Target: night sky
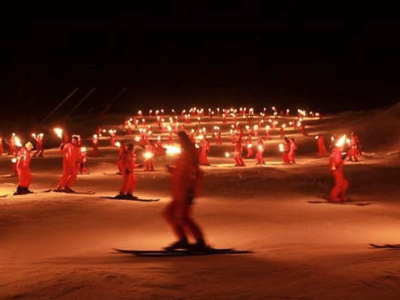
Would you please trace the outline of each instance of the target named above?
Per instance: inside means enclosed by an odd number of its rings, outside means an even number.
[[[126,91],[112,106],[108,112],[127,112],[152,108],[186,108],[192,106],[212,107],[237,106],[252,106],[260,108],[271,105],[293,108],[302,107],[324,112],[368,109],[398,103],[399,89],[400,44],[398,36],[399,24],[368,17],[353,10],[343,12],[343,7],[332,4],[306,5],[299,1],[291,1],[273,6],[232,5],[228,8],[209,5],[196,6],[188,4],[157,6],[157,10],[119,11],[111,10],[84,12],[66,11],[61,8],[47,10],[2,11],[0,35],[0,97],[5,119],[24,116],[33,122],[42,121],[75,87],[80,89],[54,114],[53,118],[61,117],[70,111],[93,87],[97,89],[72,114],[98,114],[126,86]]]

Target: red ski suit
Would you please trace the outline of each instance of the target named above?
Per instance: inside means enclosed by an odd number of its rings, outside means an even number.
[[[348,154],[349,160],[353,161],[354,162],[358,161],[358,156],[360,155],[359,144],[360,144],[357,136],[353,135],[352,135],[350,139],[350,150],[349,148]]]
[[[19,179],[18,186],[25,188],[29,188],[29,187],[32,182],[32,175],[30,169],[31,156],[30,152],[26,147],[22,147],[19,151],[17,155],[17,161],[16,166]]]
[[[242,145],[241,140],[237,140],[235,144],[234,155],[234,157],[236,164],[235,166],[245,166],[242,155]]]
[[[325,157],[327,154],[325,143],[324,137],[323,135],[319,135],[317,140],[318,148],[318,156],[321,157]]]
[[[258,143],[257,151],[256,156],[256,164],[265,164],[265,161],[263,157],[264,149],[264,143],[261,139]]]
[[[121,163],[123,179],[123,183],[120,189],[120,193],[122,194],[126,194],[128,193],[133,194],[133,192],[136,186],[136,178],[134,174],[135,160],[135,155],[132,148],[131,150],[127,149],[122,155],[121,159]]]
[[[346,192],[348,188],[349,184],[345,178],[343,173],[344,163],[342,158],[341,149],[337,147],[335,147],[332,152],[329,163],[329,167],[335,180],[335,185],[331,191],[330,196],[330,201],[345,201],[347,200],[346,196]]]
[[[149,141],[145,148],[147,153],[148,151],[151,155],[151,157],[146,158],[144,162],[145,166],[145,170],[148,171],[154,171],[154,157],[156,152],[156,148],[154,144],[154,143]]]
[[[37,135],[36,138],[36,151],[33,156],[36,157],[38,155],[40,157],[44,156],[43,155],[44,150],[43,145],[43,137],[41,135]]]
[[[77,146],[77,141],[75,142],[70,142],[65,145],[61,150],[63,157],[63,173],[58,185],[58,187],[63,188],[68,187],[66,188],[71,188],[75,181],[76,181],[78,168],[77,167],[78,159],[80,150]]]
[[[194,199],[200,195],[204,176],[203,172],[199,167],[198,157],[193,146],[189,149],[183,150],[178,158],[174,167],[168,166],[168,171],[172,174],[171,183],[172,200],[165,208],[162,215],[171,226],[175,235],[181,240],[187,239],[187,232],[190,232],[193,237],[196,241],[204,240],[203,233],[201,229],[192,218],[193,203]]]
[[[204,165],[209,166],[210,164],[207,157],[208,154],[210,149],[210,144],[208,140],[204,139],[201,144],[201,148],[199,157],[200,163],[200,165]]]
[[[0,137],[0,156],[3,154],[4,150],[3,144],[2,137]]]

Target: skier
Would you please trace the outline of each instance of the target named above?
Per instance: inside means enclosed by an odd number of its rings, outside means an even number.
[[[245,166],[242,155],[242,143],[240,139],[238,139],[235,141],[234,158],[236,163],[235,167],[243,167]]]
[[[117,162],[117,166],[119,171],[115,174],[119,175],[122,175],[122,158],[123,154],[126,150],[126,144],[124,142],[120,142],[119,147],[119,154]]]
[[[38,155],[39,157],[43,157],[44,148],[43,147],[43,138],[44,134],[43,133],[39,133],[41,134],[35,135],[36,143],[36,151],[33,156],[34,157],[36,157]]]
[[[207,156],[210,150],[210,143],[206,137],[204,135],[204,137],[201,142],[199,158],[200,162],[200,165],[209,166],[210,166],[210,164]]]
[[[360,149],[361,147],[359,140],[359,138],[352,132],[351,134],[349,146],[350,148],[348,152],[348,160],[351,161],[356,162],[358,161],[358,157],[361,153]]]
[[[258,142],[256,157],[256,165],[265,165],[265,161],[263,157],[264,149],[264,143],[263,138],[260,138]]]
[[[318,148],[318,156],[321,157],[325,157],[327,154],[325,143],[325,140],[323,135],[320,135],[316,136]]]
[[[283,146],[281,152],[282,150],[282,159],[284,164],[286,164],[290,163],[289,155],[290,149],[290,143],[289,138],[285,137],[284,140]]]
[[[16,167],[19,179],[18,185],[14,195],[21,195],[23,194],[34,193],[28,189],[32,181],[32,175],[30,169],[31,155],[30,153],[33,147],[32,142],[28,142],[18,151],[17,158]]]
[[[168,171],[172,174],[172,182],[171,186],[173,199],[166,207],[163,212],[163,217],[171,226],[178,240],[164,249],[168,251],[176,249],[188,249],[196,251],[203,251],[208,249],[204,239],[204,235],[201,228],[196,223],[191,216],[192,212],[194,199],[199,196],[204,176],[203,172],[199,166],[199,162],[195,147],[186,133],[182,131],[178,133],[180,139],[182,151],[177,160],[175,166],[167,166]],[[188,239],[187,232],[190,232],[193,237],[196,241],[195,245],[190,245]]]
[[[294,164],[295,162],[295,156],[297,148],[297,144],[294,138],[289,138],[289,146],[288,159],[290,164]]]
[[[344,160],[346,157],[346,152],[342,152],[342,148],[345,140],[345,136],[344,136],[336,142],[335,147],[332,151],[329,162],[329,166],[333,176],[335,180],[335,185],[331,191],[330,196],[330,201],[347,201],[346,192],[348,188],[349,184],[345,178],[343,172],[344,164]]]
[[[134,144],[128,144],[125,151],[123,153],[121,159],[121,164],[123,179],[123,183],[120,189],[120,194],[115,198],[122,199],[137,199],[137,197],[133,196],[133,192],[136,186],[136,178],[134,174],[135,163],[136,155],[134,152]]]
[[[87,154],[86,147],[81,147],[80,150],[78,158],[78,169],[80,174],[87,174],[86,161]]]
[[[91,154],[95,157],[99,157],[100,155],[99,147],[98,143],[99,143],[98,135],[96,134],[94,134],[92,138],[92,142],[93,154]]]
[[[145,153],[145,162],[144,160],[145,166],[145,170],[143,171],[154,171],[154,158],[156,151],[156,147],[153,141],[151,139],[147,141],[147,145],[145,147],[146,152]]]
[[[0,156],[4,153],[3,140],[2,136],[0,134]]]
[[[55,191],[60,192],[72,193],[74,192],[71,188],[76,180],[77,176],[77,163],[79,155],[79,147],[78,149],[79,139],[80,139],[78,135],[73,135],[71,141],[66,144],[62,144],[60,150],[63,155],[63,173],[61,178]]]

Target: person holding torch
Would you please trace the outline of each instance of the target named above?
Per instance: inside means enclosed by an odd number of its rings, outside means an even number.
[[[34,193],[28,189],[32,181],[32,175],[30,169],[31,155],[30,153],[33,148],[32,142],[28,142],[18,151],[17,158],[16,167],[19,179],[18,185],[14,195],[21,195],[30,193]]]
[[[79,154],[80,150],[78,146],[80,137],[77,135],[73,135],[71,141],[60,148],[61,152],[63,155],[63,173],[61,178],[55,191],[60,192],[72,193],[74,192],[71,188],[75,181],[76,181],[78,169],[78,162]]]

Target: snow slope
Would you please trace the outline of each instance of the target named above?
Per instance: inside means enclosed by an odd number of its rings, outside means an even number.
[[[362,112],[348,112],[307,121],[310,137],[302,137],[299,132],[289,131],[288,136],[294,136],[300,145],[296,165],[282,165],[277,147],[280,141],[277,130],[267,145],[266,166],[255,166],[255,159],[245,160],[246,168],[233,168],[233,158],[225,158],[221,154],[232,149],[229,136],[225,136],[224,146],[215,146],[213,141],[210,155],[211,167],[204,167],[206,180],[203,198],[196,199],[195,216],[204,229],[208,241],[212,246],[254,250],[254,254],[172,258],[140,258],[113,252],[111,248],[159,249],[175,239],[159,213],[170,199],[168,174],[164,170],[164,164],[173,158],[162,158],[157,161],[155,173],[137,172],[138,182],[136,194],[142,197],[161,198],[160,202],[147,203],[107,200],[98,197],[115,195],[121,183],[121,176],[105,175],[116,171],[115,162],[119,151],[108,146],[108,140],[102,140],[102,158],[88,158],[89,175],[79,175],[75,188],[79,190],[96,190],[96,195],[71,195],[47,193],[0,198],[0,299],[244,299],[364,299],[400,299],[400,271],[399,251],[370,249],[368,243],[400,243],[399,132],[400,103],[387,109]],[[355,200],[373,202],[366,207],[307,203],[329,193],[333,182],[327,167],[328,158],[318,158],[314,135],[324,133],[328,138],[331,133],[349,133],[354,130],[361,138],[366,153],[358,163],[346,163],[345,171],[350,183],[349,196]],[[31,189],[37,191],[56,186],[61,173],[61,159],[58,149],[45,150],[45,158],[33,158],[31,168],[35,177]],[[0,178],[0,194],[10,193],[16,188],[17,178]],[[9,155],[0,157],[0,174],[8,174],[11,168]],[[104,118],[99,126],[117,127],[115,115],[112,124]],[[211,128],[218,119],[204,120],[205,127]],[[131,135],[119,139],[132,139]],[[120,116],[121,124],[126,116]]]

